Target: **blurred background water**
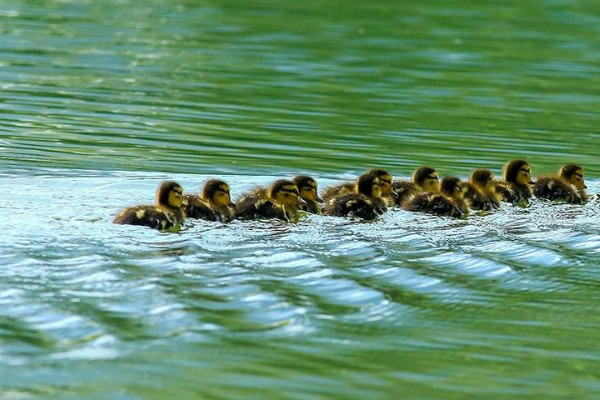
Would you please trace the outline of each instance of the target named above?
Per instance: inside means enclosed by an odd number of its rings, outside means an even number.
[[[507,207],[492,215],[456,220],[392,211],[373,224],[311,215],[296,225],[257,222],[189,223],[179,235],[110,223],[122,206],[151,202],[159,181],[177,179],[189,191],[197,192],[208,177],[226,178],[235,196],[256,185],[301,173],[313,174],[323,187],[376,166],[406,178],[418,165],[431,164],[443,174],[466,176],[476,166],[499,172],[506,159],[522,156],[531,162],[535,175],[553,172],[564,161],[584,164],[591,194],[599,192],[600,4],[592,0],[406,1],[235,2],[228,0],[145,0],[4,0],[0,6],[0,326],[0,399],[395,399],[399,397],[421,399],[563,399],[600,397],[597,294],[600,283],[600,203],[595,200],[581,207],[538,202],[526,209]]]

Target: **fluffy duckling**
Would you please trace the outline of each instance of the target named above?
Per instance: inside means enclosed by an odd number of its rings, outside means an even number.
[[[513,203],[528,203],[530,198],[532,197],[532,190],[530,186],[534,183],[531,178],[531,167],[526,161],[519,159],[514,159],[506,163],[503,169],[503,181],[499,182],[495,181],[495,190],[500,200]]]
[[[376,176],[380,185],[382,194],[381,195],[382,200],[385,202],[386,206],[391,206],[397,204],[397,194],[393,187],[393,178],[391,174],[386,170],[382,169],[371,169],[366,173]]]
[[[367,173],[360,176],[355,185],[353,193],[345,194],[330,200],[326,205],[323,211],[323,215],[338,216],[355,216],[367,220],[374,219],[385,211],[385,202],[381,199],[382,191],[379,182],[379,178],[372,174]]]
[[[306,204],[301,207],[302,210],[310,213],[317,214],[321,214],[321,205],[324,201],[318,195],[318,185],[315,179],[309,176],[302,175],[296,176],[293,180],[293,182],[297,187],[299,191],[299,196],[304,200]]]
[[[156,195],[156,205],[142,205],[125,208],[117,215],[113,222],[119,224],[140,225],[162,230],[169,229],[179,225],[183,222],[185,217],[182,206],[185,202],[182,195],[183,191],[182,187],[177,183],[173,181],[164,181],[158,188]]]
[[[185,213],[188,218],[201,219],[212,221],[228,222],[232,220],[235,214],[235,206],[230,199],[230,186],[222,180],[212,179],[205,182],[201,195],[186,195],[183,197],[187,200],[187,204],[184,208]]]
[[[298,188],[292,181],[286,180],[278,180],[270,186],[266,192],[266,197],[262,195],[260,190],[242,197],[237,203],[236,208],[236,218],[245,220],[258,219],[279,219],[291,222],[297,222],[298,218],[298,211],[303,202],[300,200]]]
[[[440,187],[440,193],[425,192],[417,193],[405,201],[402,207],[409,211],[416,211],[425,212],[438,215],[445,215],[453,217],[460,217],[468,215],[470,205],[464,196],[465,192],[465,188],[459,178],[455,177],[446,177],[442,179]]]
[[[392,187],[396,194],[396,204],[402,206],[408,199],[421,192],[428,193],[437,193],[440,189],[439,174],[435,169],[427,166],[423,166],[414,171],[410,182],[402,181],[395,181],[392,186]]]
[[[583,173],[583,167],[573,164],[567,164],[560,168],[556,176],[546,176],[538,178],[534,186],[534,193],[536,197],[551,200],[579,204],[587,202],[588,198]]]
[[[465,193],[465,197],[470,203],[472,208],[478,210],[491,211],[500,208],[500,202],[496,194],[493,173],[486,169],[476,169],[471,174],[468,183],[463,183],[466,189]]]
[[[389,206],[395,204],[397,195],[395,191],[392,187],[393,179],[390,173],[383,169],[370,169],[364,174],[371,174],[377,177],[382,191],[381,199]],[[322,196],[325,202],[329,203],[332,199],[340,197],[344,195],[350,194],[355,192],[355,182],[345,182],[343,183],[326,188]]]

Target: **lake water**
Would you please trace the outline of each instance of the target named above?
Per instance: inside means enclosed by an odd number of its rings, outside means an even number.
[[[574,162],[584,165],[590,194],[600,193],[600,9],[594,1],[528,0],[493,2],[402,1],[294,3],[272,0],[242,4],[232,1],[4,0],[0,10],[0,395],[4,399],[412,399],[588,399],[600,397],[599,312],[600,200],[579,207],[535,201],[529,209],[507,206],[493,214],[454,220],[394,210],[372,223],[313,215],[295,224],[235,221],[229,225],[190,221],[178,235],[111,223],[123,206],[152,202],[159,181],[173,178],[193,193],[211,176],[226,179],[235,197],[255,185],[307,172],[323,186],[354,177],[369,167],[386,167],[397,177],[406,177],[421,164],[433,165],[443,174],[465,176],[476,167],[490,168],[498,175],[505,160],[521,156],[531,162],[535,176],[555,171],[561,163]]]

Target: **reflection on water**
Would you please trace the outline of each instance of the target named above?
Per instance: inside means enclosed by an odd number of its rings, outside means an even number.
[[[553,171],[564,162],[583,164],[592,194],[599,193],[598,112],[600,14],[588,1],[510,0],[501,2],[391,1],[259,2],[159,0],[4,0],[0,9],[0,314],[0,399],[188,399],[396,399],[399,386],[408,398],[461,399],[484,393],[486,399],[598,398],[597,306],[600,202],[576,206],[536,202],[528,209],[509,207],[490,215],[451,220],[396,210],[371,223],[311,215],[297,224],[255,222],[189,223],[179,235],[110,223],[122,206],[152,201],[158,181],[174,178],[195,193],[208,175],[227,179],[235,193],[299,172],[314,174],[322,185],[351,177],[370,167],[383,167],[402,177],[424,163],[436,167],[441,173],[465,176],[474,168],[491,168],[497,175],[504,161],[519,156],[531,162],[535,176]]]
[[[588,349],[599,325],[592,296],[600,284],[594,261],[600,249],[599,202],[576,206],[537,201],[528,209],[508,206],[493,214],[458,220],[393,210],[374,222],[310,215],[297,224],[235,221],[228,225],[202,221],[190,222],[180,234],[161,233],[144,227],[113,225],[111,220],[122,206],[151,200],[156,185],[165,175],[48,170],[39,176],[3,176],[0,183],[9,202],[0,212],[0,220],[9,222],[10,238],[0,245],[3,268],[0,272],[0,348],[2,352],[0,386],[5,394],[53,398],[67,393],[107,395],[115,388],[125,388],[143,399],[196,392],[198,380],[210,385],[199,393],[209,397],[214,389],[225,399],[279,392],[287,387],[302,393],[307,382],[329,396],[387,398],[400,381],[407,384],[414,395],[433,390],[437,397],[461,396],[485,385],[491,398],[503,398],[507,387],[523,396],[535,390],[538,374],[560,374],[575,378],[580,370],[591,370],[598,360]],[[225,176],[235,194],[272,177]],[[188,188],[198,187],[209,176],[179,175],[172,177]],[[598,392],[585,377],[572,386],[587,395]],[[149,376],[160,396],[148,395],[147,388],[134,382]],[[27,380],[11,371],[11,366],[33,371]],[[570,385],[547,382],[555,389],[569,391]],[[322,186],[338,181],[317,176]],[[98,375],[112,384],[98,387]],[[496,380],[489,370],[497,370],[504,378]],[[70,370],[68,378],[55,368]],[[465,372],[473,379],[463,383]]]

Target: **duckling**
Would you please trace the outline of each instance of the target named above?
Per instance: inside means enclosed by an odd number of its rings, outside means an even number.
[[[396,194],[396,204],[400,206],[408,199],[420,192],[431,193],[437,193],[440,189],[439,174],[435,169],[427,166],[422,166],[414,172],[411,178],[411,182],[401,181],[395,181],[392,186]]]
[[[499,182],[495,181],[495,189],[498,196],[502,201],[514,203],[523,203],[528,204],[529,200],[532,196],[532,190],[530,186],[534,183],[531,178],[531,167],[526,161],[519,159],[514,159],[506,163],[503,169],[503,181]]]
[[[307,204],[301,203],[300,210],[315,214],[321,214],[321,205],[324,201],[318,195],[318,186],[316,181],[311,176],[299,175],[293,179],[294,184],[298,187],[300,198]],[[248,196],[267,198],[268,188],[263,186],[258,186],[252,190]]]
[[[473,209],[488,211],[500,208],[500,202],[496,194],[493,173],[486,169],[476,169],[471,174],[468,183],[463,183],[466,189],[465,193],[465,197],[470,203]]]
[[[417,193],[405,201],[403,208],[409,211],[417,211],[430,213],[438,215],[445,215],[453,217],[459,217],[468,216],[470,204],[464,197],[465,189],[460,179],[456,177],[446,177],[442,179],[440,193],[425,192]]]
[[[383,169],[371,169],[366,172],[366,174],[371,174],[375,176],[379,179],[379,183],[382,190],[382,194],[381,198],[386,204],[388,206],[395,204],[397,195],[395,191],[392,187],[393,178],[389,172]],[[322,196],[325,202],[329,202],[333,199],[348,194],[354,193],[355,186],[355,182],[346,182],[326,188]]]
[[[556,176],[545,176],[538,178],[534,186],[534,193],[536,197],[555,201],[559,201],[577,204],[587,202],[588,198],[583,173],[583,169],[580,165],[568,164],[560,168]]]
[[[377,177],[382,193],[381,197],[384,202],[386,206],[391,206],[396,204],[398,195],[392,186],[393,184],[393,178],[391,174],[387,171],[383,169],[371,169],[366,172]]]
[[[317,214],[321,214],[321,205],[324,201],[318,195],[318,185],[315,179],[309,176],[299,175],[294,178],[293,182],[298,188],[300,197],[306,202],[306,205],[302,206],[301,209],[310,213]]]
[[[385,203],[381,198],[382,191],[379,182],[379,178],[372,174],[367,173],[360,176],[355,185],[354,192],[331,199],[326,205],[323,211],[323,215],[338,216],[355,216],[367,220],[374,219],[386,210]]]
[[[142,205],[125,208],[116,216],[113,222],[119,224],[140,225],[162,230],[169,229],[179,225],[184,221],[185,216],[181,206],[185,203],[182,193],[183,189],[179,184],[173,181],[164,181],[158,188],[156,195],[156,205]]]
[[[184,208],[187,218],[202,219],[214,221],[228,222],[232,220],[235,214],[235,206],[230,199],[230,187],[223,180],[211,179],[204,184],[203,190],[201,195],[193,195],[189,194],[184,196],[188,203]]]
[[[286,180],[276,180],[268,189],[265,196],[261,195],[260,191],[257,193],[251,193],[238,200],[236,207],[236,218],[245,220],[258,219],[279,219],[291,222],[297,222],[298,218],[298,211],[303,202],[299,197],[299,192],[297,187],[292,181]]]

